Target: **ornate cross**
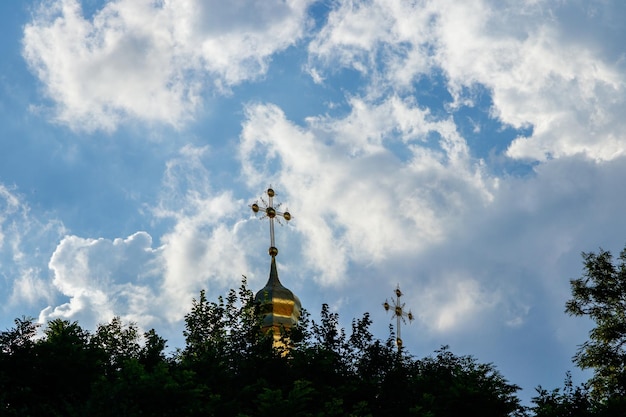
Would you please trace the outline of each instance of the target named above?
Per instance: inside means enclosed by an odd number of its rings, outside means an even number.
[[[403,295],[398,284],[395,291],[396,299],[392,301],[393,305],[390,305],[387,299],[383,304],[384,309],[388,312],[391,308],[393,312],[392,318],[397,318],[396,330],[397,334],[396,343],[399,353],[402,347],[401,330],[401,320],[406,324],[405,316],[409,321],[409,323],[415,319],[411,311],[409,309],[408,313],[404,311],[405,303],[401,303],[400,299]]]
[[[291,214],[287,211],[283,212],[276,210],[280,207],[281,203],[280,203],[275,206],[273,204],[273,198],[275,193],[271,186],[266,191],[268,198],[267,202],[262,196],[260,199],[263,204],[259,205],[258,201],[250,205],[250,207],[255,214],[261,212],[265,214],[262,218],[268,218],[270,225],[270,240],[271,242],[269,250],[269,255],[274,257],[278,254],[278,250],[275,246],[274,227],[274,222],[275,218],[280,224],[280,216],[286,221],[291,220]]]

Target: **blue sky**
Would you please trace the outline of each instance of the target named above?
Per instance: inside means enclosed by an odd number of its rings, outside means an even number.
[[[531,398],[534,386],[559,387],[569,369],[580,383],[586,378],[570,364],[577,345],[585,341],[590,323],[563,314],[570,279],[581,276],[581,252],[603,248],[618,253],[626,242],[626,185],[626,93],[626,7],[621,1],[416,1],[396,0],[342,1],[276,0],[266,1],[130,0],[106,1],[49,0],[1,3],[0,8],[0,231],[0,328],[10,328],[14,318],[25,314],[43,321],[61,317],[91,328],[117,315],[166,336],[172,349],[182,343],[182,318],[201,288],[213,298],[238,285],[244,274],[254,290],[263,287],[269,271],[267,224],[256,219],[248,208],[271,183],[295,219],[277,230],[279,275],[315,318],[324,302],[340,313],[344,325],[369,310],[377,338],[386,338],[389,321],[381,305],[399,283],[417,319],[402,332],[405,345],[415,356],[426,356],[445,343],[455,352],[494,363],[510,381],[523,386],[522,398]]]

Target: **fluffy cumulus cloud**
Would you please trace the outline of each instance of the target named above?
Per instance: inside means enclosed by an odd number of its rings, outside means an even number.
[[[607,160],[623,155],[626,147],[626,126],[621,115],[625,110],[624,92],[626,87],[624,74],[623,45],[607,44],[603,41],[607,34],[612,38],[624,38],[623,25],[616,25],[614,15],[624,15],[624,6],[594,0],[585,5],[546,1],[528,2],[504,2],[480,1],[464,3],[453,1],[435,1],[415,2],[374,0],[370,2],[343,2],[329,16],[328,23],[310,45],[312,72],[320,78],[331,69],[335,71],[338,64],[374,76],[373,93],[391,90],[408,91],[421,78],[443,72],[454,106],[472,105],[474,87],[479,85],[488,89],[493,97],[492,116],[503,123],[516,127],[532,127],[532,136],[516,138],[509,146],[507,155],[514,158],[541,160],[583,153],[596,160]],[[588,33],[596,30],[604,36],[573,37],[571,14],[576,14]]]
[[[173,221],[174,227],[162,237],[165,268],[162,289],[165,299],[166,310],[170,311],[173,317],[179,317],[187,311],[190,298],[196,295],[200,288],[210,288],[214,285],[221,287],[235,285],[247,271],[247,266],[241,229],[242,216],[245,211],[243,202],[235,199],[230,191],[216,192],[210,186],[211,182],[210,173],[205,166],[204,157],[209,151],[205,148],[196,148],[187,146],[181,150],[180,156],[169,162],[165,173],[163,195],[159,206],[154,213],[157,218]]]
[[[418,318],[428,325],[430,329],[439,332],[444,332],[457,329],[459,325],[467,324],[477,315],[492,308],[500,301],[498,292],[484,291],[479,282],[473,278],[450,274],[444,279],[439,279],[437,285],[427,287],[425,292],[414,298],[420,307]]]
[[[298,229],[304,235],[308,265],[320,268],[318,280],[328,283],[342,281],[349,262],[378,262],[401,253],[415,253],[445,238],[458,222],[468,206],[481,206],[489,202],[498,183],[484,176],[480,162],[470,158],[466,143],[460,136],[451,120],[437,120],[411,102],[392,97],[376,106],[356,99],[352,102],[352,112],[343,119],[311,118],[305,128],[288,121],[280,109],[272,105],[251,105],[247,110],[248,119],[242,131],[241,155],[245,176],[252,186],[259,187],[259,179],[271,178],[285,190],[294,212],[298,214]],[[393,145],[403,149],[402,158],[389,150]]]
[[[411,101],[393,96],[375,105],[356,98],[351,101],[352,112],[342,118],[311,117],[303,127],[291,122],[277,106],[266,104],[253,104],[248,107],[241,137],[241,157],[243,170],[251,188],[260,189],[268,179],[285,194],[301,241],[305,273],[324,286],[358,287],[360,291],[378,291],[377,287],[403,282],[410,303],[420,307],[417,317],[427,331],[437,333],[455,331],[488,316],[512,325],[520,325],[529,309],[523,284],[515,274],[500,281],[506,264],[522,269],[521,263],[533,260],[503,256],[503,248],[516,249],[502,243],[511,240],[507,233],[518,229],[515,210],[509,205],[519,200],[517,184],[504,183],[485,172],[484,162],[471,156],[467,143],[458,132],[451,118],[437,118]],[[494,236],[494,228],[485,221],[503,216],[502,235]],[[541,229],[529,239],[543,239]],[[554,251],[546,251],[542,255],[548,260]],[[491,258],[489,269],[481,262]],[[353,265],[361,265],[357,277]]]
[[[69,235],[63,238],[54,251],[49,262],[54,289],[69,301],[48,306],[40,315],[40,322],[55,318],[78,320],[84,327],[91,328],[116,316],[137,323],[144,328],[166,326],[180,321],[189,309],[192,298],[197,296],[201,288],[211,292],[237,285],[246,270],[246,260],[242,248],[239,223],[233,220],[233,213],[244,213],[241,202],[234,200],[230,192],[216,193],[209,186],[209,174],[203,162],[207,149],[187,146],[180,150],[180,154],[168,162],[164,176],[162,196],[158,205],[150,211],[155,220],[169,224],[157,245],[146,231],[139,231],[128,237],[115,239],[91,238]]]
[[[78,0],[44,1],[33,15],[33,20],[24,29],[23,54],[33,72],[42,83],[46,95],[52,102],[54,119],[73,128],[83,130],[105,129],[113,131],[122,120],[137,119],[149,122],[161,122],[179,126],[191,117],[199,105],[202,91],[208,86],[210,91],[227,92],[232,85],[261,76],[266,70],[272,54],[286,48],[302,37],[308,25],[306,14],[309,0],[265,1],[238,0],[229,2],[189,0],[155,2],[150,0],[128,0],[108,1],[92,17],[86,17]]]
[[[153,323],[156,297],[154,280],[158,282],[162,271],[161,260],[159,256],[161,249],[152,249],[152,238],[146,232],[139,232],[124,239],[87,239],[74,236],[66,236],[59,244],[51,258],[49,266],[54,276],[53,283],[56,289],[70,299],[67,303],[45,309],[40,316],[41,321],[57,318],[76,320],[88,328],[94,328],[98,323],[108,321],[114,316],[119,315],[128,320],[146,325]]]
[[[423,326],[433,333],[467,330],[475,331],[483,323],[523,329],[532,320],[544,320],[556,329],[565,329],[572,320],[563,315],[563,304],[570,296],[569,280],[580,276],[582,266],[580,252],[596,251],[600,246],[617,252],[623,247],[626,227],[618,220],[626,206],[626,198],[620,190],[624,189],[621,179],[626,173],[626,159],[622,157],[601,164],[580,156],[551,161],[538,167],[530,178],[508,178],[500,182],[491,202],[483,207],[469,206],[463,214],[463,222],[451,231],[445,242],[429,246],[425,251],[400,259],[405,265],[397,279],[410,281],[403,284],[408,305],[415,306]],[[580,343],[582,335],[575,338],[571,329],[565,344],[570,347]],[[393,270],[393,264],[387,263],[382,270]]]

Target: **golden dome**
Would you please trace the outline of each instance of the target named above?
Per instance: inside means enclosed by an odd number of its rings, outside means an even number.
[[[296,324],[300,316],[301,308],[301,303],[298,297],[280,283],[278,276],[276,265],[275,256],[272,256],[270,273],[269,278],[265,286],[255,294],[255,302],[260,304],[260,312],[263,317],[262,326],[262,331],[265,332],[272,330],[274,338],[274,345],[279,347],[281,327],[289,329]]]

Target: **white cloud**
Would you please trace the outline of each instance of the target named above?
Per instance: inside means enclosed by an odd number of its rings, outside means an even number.
[[[163,255],[165,264],[164,281],[162,285],[164,309],[171,318],[179,318],[189,310],[189,304],[192,297],[196,296],[200,289],[209,287],[209,289],[220,288],[236,285],[246,272],[246,261],[242,246],[235,229],[228,225],[215,225],[211,227],[197,216],[178,221],[175,229],[163,237],[164,248]]]
[[[503,324],[514,327],[527,326],[530,315],[557,327],[570,320],[563,312],[565,302],[570,296],[569,280],[580,276],[582,269],[580,252],[595,251],[601,246],[616,254],[623,248],[626,225],[618,220],[626,207],[626,194],[616,191],[624,188],[621,180],[626,172],[624,157],[600,164],[581,157],[559,159],[538,167],[535,175],[529,178],[505,178],[493,193],[494,200],[484,207],[470,207],[462,214],[463,222],[445,241],[416,256],[395,260],[407,273],[397,274],[411,284],[403,286],[405,293],[412,296],[414,311],[423,312],[420,320],[434,331],[457,329],[460,324],[472,328],[485,323],[493,327]],[[393,270],[394,265],[387,263],[383,270]],[[529,323],[534,328],[546,323]]]
[[[533,126],[532,137],[517,138],[509,147],[507,155],[513,158],[543,160],[582,153],[596,160],[609,160],[624,154],[626,147],[626,124],[621,116],[626,108],[624,99],[625,81],[623,63],[623,45],[609,55],[599,38],[581,38],[567,25],[569,14],[583,7],[550,2],[502,2],[480,1],[464,3],[449,1],[408,2],[398,1],[343,2],[331,13],[328,22],[310,46],[312,72],[323,78],[322,68],[333,71],[342,66],[352,68],[365,73],[374,70],[370,92],[410,91],[412,82],[442,71],[456,105],[472,105],[471,91],[474,85],[482,85],[491,91],[493,100],[492,114],[504,123],[517,127]],[[608,12],[599,17],[591,12],[582,17],[585,27],[593,26],[604,34],[620,35],[624,33],[619,25],[605,25],[615,20]],[[593,2],[599,9],[606,10],[620,6],[608,6],[603,2]]]
[[[459,326],[471,324],[480,314],[495,307],[501,301],[498,292],[484,290],[478,281],[470,277],[463,276],[466,272],[462,273],[449,273],[444,277],[436,280],[436,284],[427,287],[416,297],[419,307],[419,318],[431,331],[440,332],[447,332],[458,330]]]
[[[146,232],[138,232],[124,239],[87,239],[74,236],[66,236],[59,244],[51,258],[49,266],[53,274],[53,284],[58,291],[70,299],[67,303],[54,307],[49,307],[40,313],[40,322],[60,317],[66,319],[77,320],[86,328],[93,328],[101,322],[107,322],[113,317],[119,315],[124,319],[148,325],[154,322],[154,316],[159,316],[155,290],[158,285],[162,269],[160,255],[162,248],[152,249],[152,238]]]
[[[9,297],[2,302],[2,311],[6,311],[18,305],[32,306],[41,301],[48,301],[52,298],[53,290],[47,279],[46,267],[47,259],[57,241],[65,232],[63,224],[57,220],[46,216],[39,217],[33,214],[30,207],[16,191],[0,183],[0,268],[2,272],[0,276],[0,288],[5,287],[4,293]]]
[[[39,320],[43,322],[59,317],[78,321],[86,328],[94,328],[98,323],[107,322],[115,315],[137,323],[144,328],[180,321],[189,310],[191,299],[197,295],[200,289],[223,288],[238,282],[245,267],[244,256],[237,256],[237,248],[232,235],[222,225],[210,230],[201,230],[204,225],[191,219],[187,221],[179,221],[174,229],[163,237],[163,245],[153,249],[152,238],[145,232],[138,232],[124,239],[94,239],[68,236],[63,239],[52,256],[49,265],[54,277],[53,282],[54,288],[64,296],[69,298],[68,302],[48,307],[41,312]]]
[[[558,159],[539,166],[534,176],[522,178],[502,178],[498,188],[492,191],[493,199],[485,205],[471,204],[458,211],[458,220],[439,241],[427,243],[424,248],[406,253],[397,252],[368,267],[356,260],[347,273],[346,285],[341,294],[352,294],[352,305],[362,298],[364,303],[352,306],[352,311],[360,308],[376,315],[376,301],[383,302],[384,296],[371,297],[400,283],[405,296],[403,300],[416,316],[419,332],[407,329],[404,341],[419,344],[436,341],[465,343],[462,337],[485,337],[485,343],[493,342],[495,335],[542,330],[556,338],[550,343],[558,343],[567,354],[573,354],[575,345],[584,341],[586,328],[580,326],[577,333],[571,329],[572,319],[563,313],[565,301],[570,297],[569,280],[580,276],[582,271],[580,252],[596,251],[600,246],[617,254],[624,247],[626,227],[619,219],[626,208],[626,194],[618,191],[624,189],[622,182],[626,169],[624,157],[598,164],[582,156]],[[569,328],[567,340],[556,335],[553,329]]]
[[[47,278],[47,274],[43,272],[39,267],[24,265],[19,267],[19,275],[13,278],[13,287],[9,301],[9,305],[16,305],[21,302],[25,302],[29,305],[34,305],[40,301],[50,301],[53,290]]]
[[[410,82],[412,78],[421,73],[428,73],[430,69],[428,48],[433,39],[432,30],[432,21],[436,17],[437,9],[436,5],[430,2],[413,3],[402,1],[378,1],[364,2],[342,1],[329,15],[327,23],[309,45],[312,66],[321,65],[331,69],[343,66],[365,73],[376,70],[377,54],[382,54],[386,65],[396,70],[396,81]]]
[[[177,157],[167,163],[160,203],[150,212],[156,221],[161,221],[171,225],[160,238],[161,242],[155,247],[152,238],[147,232],[141,231],[125,238],[109,239],[97,239],[68,235],[60,242],[49,262],[54,288],[65,297],[69,298],[69,302],[49,306],[40,313],[40,322],[59,317],[78,321],[86,328],[94,328],[98,323],[108,322],[114,315],[135,322],[144,328],[178,322],[189,310],[192,298],[202,289],[210,291],[220,290],[237,284],[248,271],[242,241],[245,237],[240,236],[241,222],[237,222],[245,213],[242,202],[234,200],[230,192],[216,193],[211,189],[209,172],[203,164],[208,149],[185,146]]]
[[[486,204],[491,198],[491,190],[496,184],[484,177],[480,162],[470,159],[465,141],[458,135],[452,120],[437,121],[411,103],[393,97],[379,105],[372,105],[356,99],[352,101],[353,112],[342,119],[310,118],[307,127],[299,127],[288,121],[280,109],[271,105],[250,105],[247,110],[248,119],[242,132],[241,155],[244,174],[251,186],[261,187],[260,181],[270,181],[280,187],[288,196],[291,212],[297,217],[297,229],[304,234],[306,259],[309,266],[320,271],[316,279],[327,284],[343,281],[348,262],[378,262],[392,255],[418,252],[429,245],[442,240],[457,223],[468,206]],[[389,150],[388,146],[401,147],[408,157],[404,161]]]
[[[164,187],[160,204],[153,214],[158,218],[174,220],[175,226],[162,237],[165,268],[163,288],[164,296],[170,299],[167,309],[175,316],[187,311],[189,301],[201,288],[205,288],[209,282],[219,285],[229,285],[239,281],[242,274],[246,274],[246,262],[237,220],[241,219],[246,212],[242,201],[235,200],[230,191],[218,193],[212,190],[210,174],[203,161],[209,149],[185,146],[178,157],[173,159],[168,164],[164,179]]]
[[[23,54],[32,71],[43,84],[45,94],[54,104],[54,120],[78,130],[114,130],[121,121],[135,118],[149,122],[160,122],[178,126],[193,116],[201,101],[201,93],[207,83],[216,91],[223,92],[242,81],[255,79],[265,73],[272,54],[288,47],[302,37],[307,28],[306,10],[310,0],[264,1],[239,0],[230,2],[190,0],[156,2],[149,0],[129,0],[109,1],[89,19],[85,18],[78,0],[53,0],[43,2],[34,14],[33,20],[24,29]]]

